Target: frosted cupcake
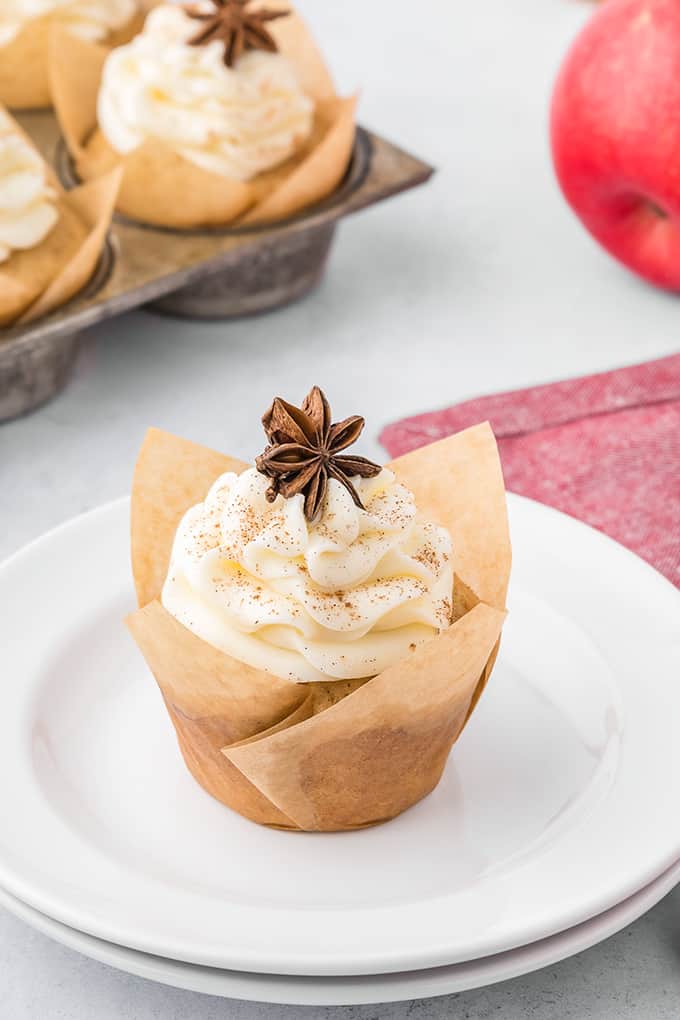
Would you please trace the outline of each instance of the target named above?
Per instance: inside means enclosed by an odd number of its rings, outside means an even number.
[[[284,828],[328,831],[361,827],[389,819],[426,795],[438,781],[451,748],[470,715],[492,670],[502,625],[510,562],[503,484],[494,439],[488,426],[481,426],[403,458],[385,469],[347,450],[361,432],[364,419],[354,416],[334,425],[324,395],[315,387],[299,408],[278,398],[262,419],[269,444],[252,467],[155,430],[148,435],[137,464],[132,501],[132,559],[140,609],[128,619],[129,626],[160,687],[188,769],[210,794],[254,821]]]
[[[14,253],[30,251],[39,246],[54,229],[59,219],[56,203],[57,191],[48,181],[47,167],[37,151],[23,137],[13,130],[8,120],[0,128],[4,129],[0,137],[0,265],[8,262]]]
[[[253,467],[239,474],[228,472],[216,479],[205,501],[189,509],[178,528],[161,602],[178,621],[219,650],[253,667],[302,684],[373,677],[449,626],[452,612],[453,564],[450,535],[442,528],[419,518],[413,494],[388,470],[344,451],[357,439],[364,421],[356,416],[331,426],[329,408],[320,390],[314,389],[300,411],[278,398],[264,419],[271,445]]]
[[[51,61],[55,106],[79,175],[87,180],[120,163],[125,170],[118,208],[130,217],[160,226],[189,227],[278,219],[300,210],[332,191],[342,179],[350,158],[354,133],[354,101],[337,99],[329,76],[300,19],[288,10],[263,8],[247,0],[205,0],[194,5],[161,5],[149,13],[142,32],[127,45],[114,50],[106,59],[88,44],[54,38]]]
[[[48,38],[51,28],[58,26],[90,42],[110,46],[129,38],[139,26],[140,7],[137,0],[4,0],[0,6],[0,103],[15,109],[50,106],[48,75]]]
[[[37,150],[9,116],[3,113],[0,117],[0,325],[4,326],[38,317],[68,301],[89,279],[99,257],[110,218],[118,180],[110,178],[68,194],[64,194]]]

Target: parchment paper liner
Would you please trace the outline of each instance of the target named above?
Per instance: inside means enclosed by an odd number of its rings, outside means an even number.
[[[13,110],[51,107],[48,73],[48,49],[50,30],[54,23],[44,16],[30,21],[11,42],[0,48],[0,103]],[[106,50],[128,41],[139,31],[143,23],[143,15],[141,14],[121,30],[110,35],[106,43]]]
[[[332,79],[304,23],[296,13],[272,23],[271,30],[283,54],[293,63],[303,89],[316,103],[315,125],[311,138],[296,155],[277,168],[244,182],[206,171],[159,142],[148,141],[124,157],[113,150],[97,127],[96,105],[106,50],[54,28],[50,40],[50,85],[57,117],[80,178],[87,180],[122,164],[124,175],[116,208],[126,216],[152,225],[179,228],[228,225],[237,221],[252,224],[284,219],[329,195],[340,184],[349,163],[354,142],[356,97],[341,99],[335,94]]]
[[[218,474],[247,467],[244,463],[158,430],[149,430],[140,453],[133,482],[131,523],[132,565],[140,608],[126,620],[159,685],[189,771],[211,795],[256,822],[282,828],[323,831],[360,828],[392,818],[430,792],[438,782],[450,749],[462,730],[487,681],[495,659],[503,620],[511,557],[503,482],[495,441],[487,423],[397,459],[391,466],[415,495],[422,514],[451,530],[457,562],[453,626],[375,678],[348,683],[294,684],[240,663],[200,640],[165,611],[159,600],[177,524],[188,507],[202,500]]]
[[[45,315],[66,303],[84,287],[93,274],[101,254],[111,220],[121,176],[121,169],[116,169],[101,178],[65,193],[48,165],[48,179],[58,194],[57,205],[60,215],[58,223],[42,242],[34,248],[24,251],[14,251],[6,262],[0,264],[0,327],[29,323]],[[28,137],[7,113],[0,111],[0,135],[15,132],[35,148]]]

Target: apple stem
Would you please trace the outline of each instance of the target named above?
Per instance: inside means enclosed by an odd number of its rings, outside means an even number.
[[[663,208],[653,201],[645,199],[646,204],[650,212],[651,212],[660,219],[669,219],[668,214]]]

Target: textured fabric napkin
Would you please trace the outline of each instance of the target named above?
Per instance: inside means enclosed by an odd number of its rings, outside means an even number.
[[[449,408],[412,417],[386,427],[379,438],[391,455],[396,456],[488,418],[498,438],[507,488],[559,509],[599,529],[642,556],[680,588],[680,353],[655,361],[577,379],[474,399]]]

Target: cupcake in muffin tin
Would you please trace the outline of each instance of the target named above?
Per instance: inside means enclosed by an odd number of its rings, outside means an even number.
[[[61,27],[80,38],[107,47],[114,46],[131,38],[140,27],[142,20],[142,8],[139,0],[4,0],[0,6],[0,103],[12,109],[45,108],[51,104],[48,77],[48,41],[51,29]]]
[[[51,34],[50,73],[56,111],[78,175],[86,181],[119,165],[124,171],[117,209],[130,218],[151,225],[178,229],[260,224],[284,219],[314,204],[337,188],[348,167],[354,139],[355,98],[339,99],[322,58],[298,15],[286,8],[264,8],[247,0],[205,0],[189,5],[162,4],[151,11],[139,36],[110,53],[63,30]]]

